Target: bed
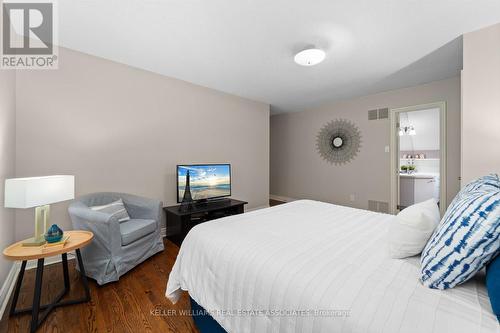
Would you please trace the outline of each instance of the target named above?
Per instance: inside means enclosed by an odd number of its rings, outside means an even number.
[[[193,228],[186,237],[168,279],[166,295],[175,304],[183,290],[187,291],[192,299],[203,308],[228,332],[440,332],[500,332],[498,321],[492,312],[484,282],[484,276],[480,274],[461,286],[444,291],[425,288],[419,281],[419,257],[404,259],[390,259],[387,254],[385,232],[393,216],[309,200],[298,200],[290,203],[204,223]]]

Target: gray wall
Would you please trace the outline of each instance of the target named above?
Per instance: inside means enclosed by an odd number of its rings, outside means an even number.
[[[50,71],[19,71],[17,81],[17,143],[16,176],[30,176],[56,174],[72,174],[76,176],[76,195],[99,191],[120,191],[157,198],[170,205],[176,203],[175,165],[181,163],[228,162],[232,164],[233,197],[249,201],[249,208],[267,205],[269,194],[269,105],[241,98],[77,52],[60,48],[59,69]],[[17,210],[16,215],[16,238],[28,237],[33,231],[32,222],[33,210]],[[65,203],[52,205],[52,220],[65,228],[71,227]]]
[[[368,121],[367,110],[386,107],[393,108],[443,101],[447,101],[448,159],[447,191],[449,202],[459,189],[460,161],[460,80],[458,76],[448,79],[414,87],[396,90],[345,101],[302,112],[276,115],[271,117],[271,194],[292,198],[308,198],[366,209],[370,200],[390,202],[390,180],[389,176],[390,154],[385,152],[385,146],[389,146],[390,134],[389,120],[376,120]],[[317,133],[327,122],[337,118],[351,119],[359,128],[362,135],[362,148],[357,157],[350,163],[338,167],[322,160],[315,147]],[[350,201],[350,194],[355,195],[355,201]]]
[[[498,147],[500,140],[499,126],[500,122],[500,24],[477,31],[465,34],[463,39],[464,63],[462,75],[462,99],[463,103],[462,114],[462,174],[464,184],[478,177],[493,172],[500,173],[500,153]]]
[[[10,70],[0,70],[0,249],[3,249],[14,241],[15,234],[14,213],[13,209],[4,208],[4,187],[5,179],[13,177],[15,172],[14,168],[15,164],[15,72]],[[7,260],[2,256],[0,256],[0,289],[10,269],[12,262]]]

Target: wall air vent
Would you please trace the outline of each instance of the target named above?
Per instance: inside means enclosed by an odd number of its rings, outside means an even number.
[[[386,202],[379,202],[379,212],[384,213],[389,213],[389,204]]]
[[[387,108],[381,108],[383,109],[378,109],[378,119],[388,119],[389,115],[389,109]]]
[[[382,108],[378,109],[368,110],[368,120],[387,119],[389,118],[389,109],[387,108]]]
[[[368,111],[368,120],[377,120],[378,118],[378,113],[376,109],[374,110],[372,110]]]
[[[385,213],[389,213],[389,204],[386,202],[382,202],[371,200],[369,200],[368,203],[368,210],[376,212]]]
[[[368,209],[371,211],[377,212],[378,210],[378,203],[377,201],[369,200],[368,203]]]

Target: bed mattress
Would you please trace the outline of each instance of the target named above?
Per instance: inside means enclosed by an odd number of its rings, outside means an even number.
[[[426,288],[419,281],[419,257],[404,259],[391,259],[388,255],[385,237],[387,227],[393,216],[309,200],[301,200],[286,204],[207,222],[194,227],[185,238],[168,280],[166,295],[173,303],[178,300],[181,290],[185,290],[199,304],[228,332],[440,332],[500,332],[500,326],[492,312],[483,278],[481,274],[461,286],[445,291]]]

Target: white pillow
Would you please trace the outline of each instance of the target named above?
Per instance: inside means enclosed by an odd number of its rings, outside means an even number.
[[[420,254],[436,228],[440,221],[440,211],[434,198],[408,207],[400,212],[392,221],[388,229],[388,241],[389,255],[393,258],[404,258]]]

